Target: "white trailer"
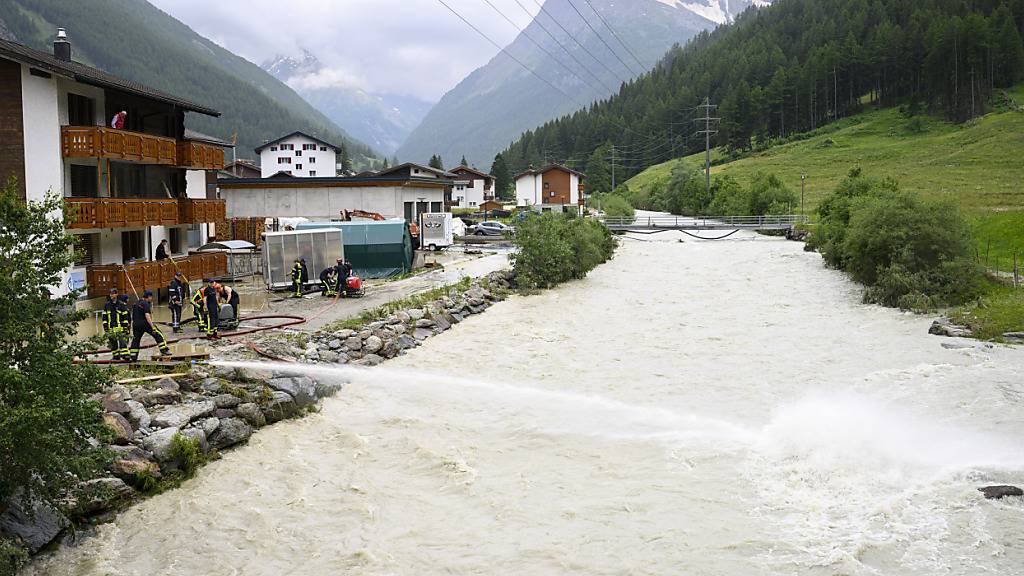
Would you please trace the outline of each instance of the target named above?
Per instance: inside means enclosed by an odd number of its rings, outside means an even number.
[[[454,233],[453,218],[451,212],[439,212],[435,213],[421,213],[420,218],[420,248],[436,251],[449,247],[454,243]]]
[[[344,257],[343,233],[341,229],[333,228],[320,228],[316,229],[263,233],[264,280],[269,290],[284,288],[292,286],[291,271],[296,258],[305,258],[308,276],[307,283],[316,283],[321,270],[330,266],[335,266],[338,259]]]

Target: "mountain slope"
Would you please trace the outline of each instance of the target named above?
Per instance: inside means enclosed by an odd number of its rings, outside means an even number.
[[[220,119],[191,115],[188,126],[200,131],[226,138],[237,131],[239,157],[253,156],[252,148],[265,141],[298,129],[346,145],[355,159],[374,155],[371,148],[351,137],[287,86],[253,64],[229,52],[143,0],[95,0],[85,3],[56,0],[0,0],[0,30],[6,29],[8,37],[41,50],[50,50],[52,38],[58,26],[67,28],[75,59],[107,71],[215,108],[224,113]]]
[[[422,120],[431,107],[430,103],[413,98],[386,94],[373,94],[365,92],[323,65],[314,54],[304,50],[300,59],[280,55],[262,64],[262,68],[297,91],[303,98],[340,126],[344,126],[351,135],[385,154],[392,154],[409,134]]]
[[[639,59],[640,64],[623,48],[586,3],[576,0],[546,0],[544,9],[524,31],[507,48],[508,52],[564,92],[574,96],[574,101],[534,77],[504,53],[499,53],[486,65],[476,70],[446,94],[398,150],[399,159],[411,161],[425,161],[436,152],[450,163],[464,155],[476,166],[489,167],[495,154],[523,131],[587,105],[591,101],[609,96],[616,91],[624,80],[647,70],[674,44],[686,41],[699,31],[713,27],[715,23],[697,12],[695,8],[731,17],[756,0],[635,0],[628,2],[608,0],[590,0],[593,6]],[[623,61],[612,54],[604,42],[611,46]],[[579,17],[577,7],[589,23],[590,27]],[[586,49],[581,49],[569,35],[578,40]],[[545,50],[566,66],[558,65]],[[540,50],[529,38],[544,46]]]

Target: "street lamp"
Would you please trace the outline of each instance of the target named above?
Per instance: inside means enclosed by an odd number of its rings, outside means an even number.
[[[805,183],[807,176],[806,174],[801,174],[801,213],[802,220],[805,213],[804,210],[804,201]]]

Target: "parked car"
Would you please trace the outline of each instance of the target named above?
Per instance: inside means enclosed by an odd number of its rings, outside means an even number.
[[[480,236],[501,236],[512,233],[513,229],[512,228],[500,222],[492,221],[485,221],[470,227],[470,231],[473,235]]]

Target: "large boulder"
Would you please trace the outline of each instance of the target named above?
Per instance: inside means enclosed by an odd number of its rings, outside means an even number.
[[[941,318],[934,321],[929,329],[929,334],[948,337],[971,337],[974,333],[967,327],[954,324],[949,318]]]
[[[75,490],[73,501],[69,507],[73,515],[77,516],[94,514],[109,509],[121,501],[128,499],[133,495],[133,491],[122,479],[113,477],[94,479],[80,483]]]
[[[313,404],[316,399],[316,392],[315,383],[309,378],[305,376],[289,377],[271,379],[266,384],[275,390],[288,393],[293,399],[298,408],[302,408]]]
[[[164,462],[169,460],[171,448],[174,436],[180,433],[179,427],[171,427],[158,430],[147,436],[143,440],[143,447],[151,453],[158,462]]]
[[[342,340],[339,338],[334,338],[329,341],[327,345],[330,350],[337,350],[342,347]]]
[[[152,419],[152,424],[157,427],[163,428],[174,427],[181,427],[198,418],[210,415],[216,408],[214,402],[209,400],[169,406],[153,414]]]
[[[136,428],[149,428],[151,424],[151,417],[143,404],[135,400],[130,400],[125,403],[129,406],[129,411],[127,417],[130,423]]]
[[[114,475],[124,479],[131,479],[138,475],[148,474],[155,478],[160,478],[160,468],[156,463],[150,460],[145,451],[134,445],[127,446],[111,446],[107,448],[114,453],[114,458],[110,465],[110,470]]]
[[[70,523],[66,517],[53,507],[40,502],[25,502],[21,497],[15,497],[6,503],[6,507],[0,515],[0,533],[8,534],[22,540],[32,553],[37,552],[56,538]]]
[[[425,317],[425,312],[421,309],[409,309],[405,311],[405,312],[412,321],[416,321],[421,319]]]
[[[154,389],[140,388],[133,392],[133,399],[139,402],[146,407],[174,404],[181,401],[181,395],[179,391],[166,388],[156,388]]]
[[[368,354],[354,364],[363,366],[375,366],[380,364],[385,359],[380,356],[376,354]]]
[[[357,336],[353,336],[345,340],[344,349],[351,351],[359,351],[362,347],[362,340]]]
[[[216,408],[233,408],[242,403],[242,399],[231,394],[220,394],[212,398],[212,400]]]
[[[134,431],[131,425],[127,419],[119,413],[109,412],[103,414],[102,418],[105,425],[113,433],[115,443],[124,445],[129,443],[133,437]]]
[[[1004,485],[995,485],[980,488],[977,490],[981,491],[986,499],[1000,499],[1013,496],[1019,497],[1024,496],[1024,490],[1016,486]]]
[[[275,391],[263,411],[265,418],[268,423],[274,423],[284,419],[293,417],[298,413],[298,409],[292,396],[286,392],[280,391]]]
[[[383,342],[380,337],[374,335],[370,335],[363,343],[363,351],[369,354],[374,354],[381,350],[383,346]]]
[[[417,345],[416,340],[409,336],[403,334],[396,340],[395,345],[399,352],[406,349],[413,348]]]
[[[122,414],[127,414],[130,410],[129,406],[126,401],[131,399],[131,395],[122,388],[120,389],[112,389],[101,395],[99,401],[105,412],[117,413]]]
[[[183,437],[195,441],[201,452],[205,453],[210,449],[207,440],[207,435],[202,427],[189,427],[181,430],[180,432]]]
[[[417,340],[421,341],[427,339],[435,333],[431,330],[426,328],[416,328],[413,333],[413,337]]]
[[[258,428],[266,425],[266,418],[256,403],[243,403],[235,408],[236,416],[243,419],[246,423],[255,428]]]
[[[240,419],[236,418],[222,419],[216,430],[208,439],[210,446],[215,449],[223,449],[247,440],[252,434],[252,429],[247,423]]]

